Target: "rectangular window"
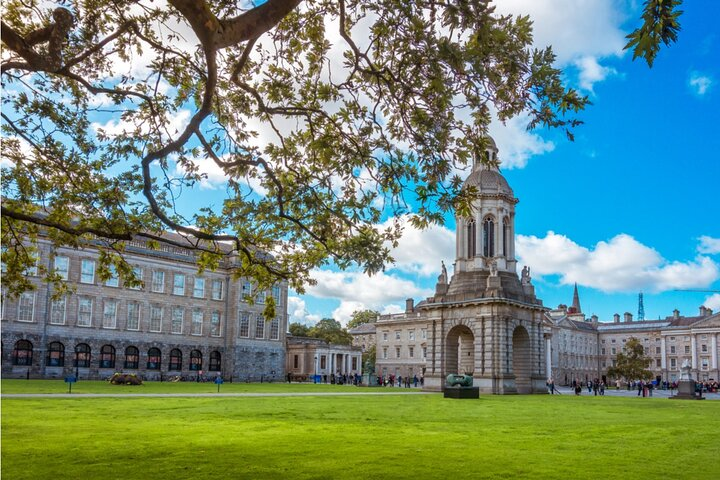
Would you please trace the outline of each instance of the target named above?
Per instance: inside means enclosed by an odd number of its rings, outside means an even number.
[[[661,361],[662,360],[658,359],[656,361],[656,368],[660,368],[661,366]]]
[[[412,347],[409,347],[409,356],[410,358],[414,358],[414,347],[410,346]]]
[[[604,348],[601,349],[601,354],[604,355],[606,355],[606,349]]]
[[[171,324],[171,333],[176,334],[182,334],[183,328],[184,309],[181,307],[173,307],[172,311]]]
[[[272,290],[272,296],[275,301],[276,305],[278,305],[280,301],[280,286],[278,285],[273,285]]]
[[[250,315],[246,312],[240,312],[239,319],[239,325],[238,336],[243,337],[249,337],[249,319]]]
[[[395,331],[395,338],[396,340],[400,340],[401,336],[401,332],[399,331]]]
[[[119,285],[119,277],[115,265],[110,265],[109,268],[110,274],[111,276],[105,282],[105,286],[114,287],[118,287]]]
[[[611,354],[614,355],[616,354],[616,349],[617,348],[613,347],[611,349]]]
[[[159,306],[152,306],[150,314],[150,321],[149,330],[152,332],[161,332],[162,328],[163,307]]]
[[[414,330],[410,330],[408,333],[408,338],[410,341],[414,341],[415,339],[415,334]]]
[[[709,366],[709,363],[707,358],[702,358],[701,363],[701,367],[703,370],[707,370]]]
[[[195,277],[194,281],[193,290],[193,297],[198,298],[205,298],[205,278]]]
[[[263,316],[261,315],[257,315],[256,320],[256,325],[255,338],[264,338],[265,324],[265,320]]]
[[[133,267],[133,273],[136,279],[141,282],[143,281],[143,269],[140,267]],[[142,285],[136,285],[138,286],[127,287],[133,290],[140,290],[142,287]]]
[[[69,258],[62,256],[56,256],[54,259],[54,267],[55,273],[59,276],[64,280],[68,280],[69,272]]]
[[[278,340],[279,338],[279,318],[274,318],[271,322],[270,338],[273,340]]]
[[[707,346],[706,344],[702,344],[701,347],[701,351],[702,353],[706,353],[708,351]]]
[[[127,305],[127,326],[126,324],[128,330],[139,330],[139,320],[140,306],[138,302],[128,302]]]
[[[661,347],[656,347],[656,354],[660,354],[661,352]]]
[[[103,315],[103,328],[116,329],[117,300],[112,300],[106,299],[104,302]]]
[[[191,335],[202,335],[203,312],[200,308],[194,308],[192,314],[192,322]]]
[[[78,311],[77,326],[90,327],[92,324],[91,317],[92,319],[92,298],[88,297],[79,297],[78,302]]]
[[[165,276],[164,271],[152,271],[152,277],[151,288],[152,292],[159,293],[164,293]]]
[[[255,298],[256,303],[259,304],[264,304],[265,302],[266,297],[266,293],[265,291],[262,291],[258,292]]]
[[[670,339],[670,341],[674,341],[677,339],[673,336],[671,336]]]
[[[221,337],[221,312],[217,311],[213,311],[211,318],[211,330],[210,335],[214,337]]]
[[[388,334],[387,332],[383,332],[383,341],[387,341],[388,339]]]
[[[173,295],[185,295],[185,275],[181,274],[174,274],[173,287]]]
[[[252,290],[252,286],[250,282],[248,281],[244,281],[242,285],[242,292],[241,301],[246,302],[249,297],[251,296]]]
[[[427,329],[422,329],[421,332],[421,337],[423,340],[427,339]]]
[[[670,346],[670,352],[671,354],[675,354],[676,352],[676,347],[673,345],[674,346]]]
[[[66,301],[68,297],[64,296],[60,298],[51,302],[51,308],[50,323],[58,325],[64,325],[66,321]]]
[[[676,367],[676,359],[672,358],[671,360],[670,358],[670,365],[672,369],[675,369]]]
[[[298,355],[294,355],[294,361],[293,363],[294,367],[292,368],[297,369],[299,368],[299,357]]]
[[[690,352],[690,346],[685,345],[684,350],[685,354],[689,354]]]
[[[321,369],[325,369],[326,367],[326,357],[327,356],[323,355],[321,357],[320,367]]]
[[[614,339],[611,339],[611,343],[614,343],[612,344],[616,343],[616,339],[612,338]]]
[[[397,347],[395,348],[396,352],[396,358],[400,358],[401,352],[401,348],[399,347]]]
[[[427,347],[422,347],[422,352],[423,358],[424,360],[427,356]]]
[[[81,274],[80,281],[81,283],[92,284],[94,283],[95,265],[95,261],[87,259],[82,259],[81,264]]]
[[[383,359],[387,359],[388,357],[388,349],[387,347],[383,347]]]
[[[34,308],[35,292],[25,292],[20,295],[19,299],[18,310],[18,321],[25,322],[33,322],[34,312]]]
[[[39,255],[35,257],[35,261],[32,266],[28,267],[25,271],[25,275],[30,276],[37,276],[38,274],[38,266],[40,261],[40,257]]]
[[[212,289],[211,296],[213,300],[222,300],[223,298],[223,281],[220,279],[214,279],[212,283]]]

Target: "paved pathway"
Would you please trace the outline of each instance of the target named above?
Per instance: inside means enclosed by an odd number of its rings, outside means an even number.
[[[637,388],[629,391],[625,388],[620,390],[608,389],[605,392],[605,396],[612,397],[637,397]],[[655,389],[651,398],[669,398],[671,395],[669,390]],[[555,387],[562,395],[574,395],[574,393],[570,387]],[[720,393],[704,393],[703,396],[710,400],[720,400]],[[588,392],[587,386],[582,389],[581,396],[594,396],[594,392]],[[673,395],[677,395],[677,390],[673,390]]]
[[[118,394],[114,393],[104,394],[100,393],[52,394],[2,394],[1,399],[22,398],[132,398],[136,397],[155,398],[188,397],[204,397],[208,398],[217,397],[300,397],[323,396],[351,396],[374,395],[378,396],[387,395],[417,395],[432,394],[437,392],[427,392],[416,390],[409,390],[397,389],[393,391],[378,391],[348,392],[288,392],[284,393],[280,392],[274,393],[138,393]]]

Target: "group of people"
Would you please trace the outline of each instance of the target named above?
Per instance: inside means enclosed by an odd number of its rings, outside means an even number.
[[[420,386],[421,388],[424,384],[424,377],[421,375],[419,378],[417,375],[413,375],[413,377],[407,376],[404,377],[401,375],[396,376],[391,374],[392,375],[381,376],[377,376],[377,385],[380,386],[401,387],[410,388],[411,386],[416,387]]]
[[[597,378],[593,380],[588,380],[584,383],[576,379],[572,380],[572,387],[575,395],[581,395],[583,386],[587,387],[589,393],[594,393],[595,396],[604,396],[605,394],[606,386],[605,381]]]

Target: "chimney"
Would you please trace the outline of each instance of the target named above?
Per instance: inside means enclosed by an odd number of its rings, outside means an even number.
[[[617,313],[613,315],[613,322],[615,323],[619,323],[620,321],[620,317]]]
[[[414,310],[414,301],[412,298],[408,298],[407,300],[406,298],[406,313],[412,313]]]
[[[674,309],[673,312],[673,319],[679,319],[680,317],[680,313],[678,309]]]
[[[591,321],[593,324],[597,324],[598,322],[598,316],[596,315],[592,315],[591,317]]]
[[[629,312],[625,312],[624,315],[624,322],[628,323],[632,322],[632,314]]]

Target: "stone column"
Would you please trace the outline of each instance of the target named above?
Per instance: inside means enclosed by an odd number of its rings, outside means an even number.
[[[551,339],[550,335],[545,337],[546,359],[546,376],[548,379],[553,377],[552,372]]]
[[[661,340],[661,368],[664,372],[667,368],[666,351],[666,337],[662,335]]]
[[[692,369],[695,370],[699,370],[699,368],[697,356],[697,348],[696,335],[692,333],[691,338],[691,359]]]
[[[718,367],[718,363],[717,340],[717,334],[712,334],[711,337],[711,368],[715,371]]]

